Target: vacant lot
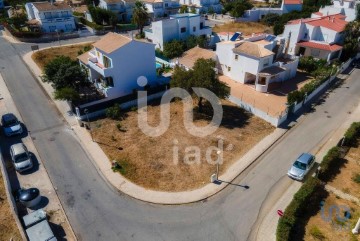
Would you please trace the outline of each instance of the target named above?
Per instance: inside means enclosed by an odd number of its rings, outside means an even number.
[[[351,219],[345,223],[338,222],[335,216],[337,211],[333,210],[331,222],[327,222],[322,218],[320,212],[310,219],[306,227],[306,233],[305,240],[317,240],[340,241],[338,240],[355,241],[360,240],[355,236],[351,234],[351,230],[354,226],[360,216],[360,208],[356,203],[345,200],[331,193],[325,201],[325,215],[329,215],[329,207],[332,205],[347,205],[351,210]],[[327,184],[345,193],[347,193],[360,199],[360,147],[350,148],[350,149],[344,158],[344,162],[342,167],[338,169],[338,173],[332,181]],[[342,208],[340,215],[343,215],[344,210]],[[356,175],[359,175],[359,176],[356,182]],[[348,229],[346,225],[351,226]]]
[[[215,32],[241,32],[245,35],[250,35],[253,33],[261,33],[263,32],[268,33],[272,33],[272,28],[264,24],[256,22],[240,22],[238,23],[229,23],[222,25],[218,25],[213,28],[214,33]]]
[[[12,241],[22,240],[20,234],[13,216],[12,215],[10,208],[10,206],[7,199],[6,192],[4,184],[4,181],[1,172],[0,173],[0,240],[5,240],[3,241],[14,240]]]
[[[73,45],[58,47],[50,48],[42,50],[35,52],[32,56],[32,58],[37,64],[41,69],[43,69],[46,63],[47,63],[56,57],[63,55],[65,56],[69,56],[71,59],[76,60],[77,56],[79,55],[79,51],[84,51],[84,48],[87,48],[91,46],[91,42],[86,44],[81,44]]]
[[[215,172],[217,166],[207,163],[205,155],[207,149],[218,145],[219,136],[224,137],[224,149],[223,154],[224,164],[220,166],[220,172],[223,172],[258,142],[274,130],[272,126],[266,122],[245,112],[241,109],[228,102],[223,103],[224,116],[220,128],[213,134],[204,138],[191,136],[184,128],[183,119],[183,107],[181,102],[172,102],[171,107],[171,117],[169,130],[159,137],[149,137],[140,130],[137,123],[137,111],[129,111],[121,122],[108,119],[96,120],[92,125],[94,138],[100,145],[111,160],[117,160],[121,166],[120,172],[127,178],[135,183],[150,189],[169,191],[179,191],[195,189],[209,183],[211,174]],[[190,165],[183,162],[186,156],[185,147],[195,146],[200,148],[201,158],[200,163]],[[158,126],[160,109],[158,104],[148,105],[148,121],[150,126]],[[198,126],[203,126],[208,124],[212,114],[196,114],[194,123]],[[216,160],[216,151],[211,151],[212,160]],[[173,163],[178,158],[178,164]],[[189,157],[190,162],[195,158]],[[207,109],[207,113],[212,112]]]
[[[339,174],[335,177],[333,181],[328,184],[344,192],[352,195],[360,199],[360,147],[356,147],[358,148],[351,148],[345,157],[346,162],[345,162],[343,167],[339,170]],[[358,175],[357,182],[355,180]]]
[[[324,212],[323,219],[320,212],[311,218],[308,223],[306,227],[306,234],[304,240],[307,241],[320,241],[324,240],[329,241],[358,241],[357,237],[351,233],[351,229],[353,228],[357,221],[360,216],[359,207],[355,204],[349,201],[341,199],[333,194],[329,194],[329,196],[325,200]],[[348,221],[344,222],[339,221],[336,217],[336,211],[334,210],[329,215],[329,209],[331,205],[335,205],[339,206],[344,205],[350,208],[351,217]],[[344,209],[341,209],[339,214],[342,219],[344,216]],[[327,219],[328,216],[331,215],[331,218]]]

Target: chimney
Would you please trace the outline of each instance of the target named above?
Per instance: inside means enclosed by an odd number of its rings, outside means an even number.
[[[331,21],[334,23],[335,18],[333,16]]]

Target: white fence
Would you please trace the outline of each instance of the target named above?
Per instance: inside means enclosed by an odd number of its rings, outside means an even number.
[[[287,117],[287,113],[284,114],[284,115],[276,117],[272,116],[261,110],[255,107],[251,104],[245,102],[233,96],[229,96],[228,100],[232,102],[251,113],[263,119],[268,122],[277,127],[284,121],[285,121]]]

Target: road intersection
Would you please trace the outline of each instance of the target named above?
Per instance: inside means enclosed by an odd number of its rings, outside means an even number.
[[[334,90],[322,104],[316,107],[314,111],[298,119],[297,125],[290,130],[269,150],[245,172],[235,179],[234,184],[249,185],[249,190],[231,184],[220,193],[204,201],[187,205],[169,206],[151,204],[139,201],[120,193],[105,181],[69,126],[65,122],[53,103],[41,88],[20,57],[30,50],[30,45],[9,43],[2,38],[0,42],[0,71],[20,112],[46,168],[76,235],[79,240],[172,240],[176,241],[187,240],[247,240],[252,230],[257,230],[253,225],[261,218],[260,211],[264,212],[284,191],[293,181],[285,177],[288,167],[300,152],[312,152],[314,155],[330,136],[356,107],[359,102],[360,82],[356,77],[360,72],[356,69],[340,88]],[[40,47],[49,46],[45,44]]]

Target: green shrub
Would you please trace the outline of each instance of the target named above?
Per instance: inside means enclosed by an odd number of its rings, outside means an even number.
[[[287,103],[290,105],[296,103],[294,102],[298,103],[304,100],[304,96],[303,92],[297,90],[290,92],[287,96]]]
[[[320,191],[322,187],[320,181],[317,179],[312,177],[307,180],[295,195],[293,199],[289,205],[285,210],[284,214],[279,220],[276,233],[277,241],[285,241],[294,240],[297,234],[297,227],[296,227],[299,222],[301,217],[311,208],[312,208],[322,200],[322,192]]]
[[[122,130],[122,127],[120,122],[116,124],[117,129],[120,131]]]
[[[344,137],[344,144],[348,146],[354,146],[356,144],[357,140],[357,139],[360,135],[360,122],[355,122],[351,124],[350,128],[345,132]]]
[[[356,173],[358,174],[355,174],[352,178],[353,181],[359,184],[360,184],[360,173]]]
[[[114,106],[107,108],[105,112],[106,116],[107,117],[111,119],[117,120],[121,118],[121,109],[118,104],[114,104]]]
[[[310,235],[314,238],[321,241],[326,239],[326,237],[325,236],[317,226],[312,226],[310,230]]]
[[[320,164],[321,170],[320,168],[319,177],[320,179],[325,180],[329,178],[329,174],[331,173],[332,169],[332,167],[335,163],[340,161],[341,157],[341,150],[340,148],[335,146],[336,147],[331,148],[323,158],[322,162]]]

